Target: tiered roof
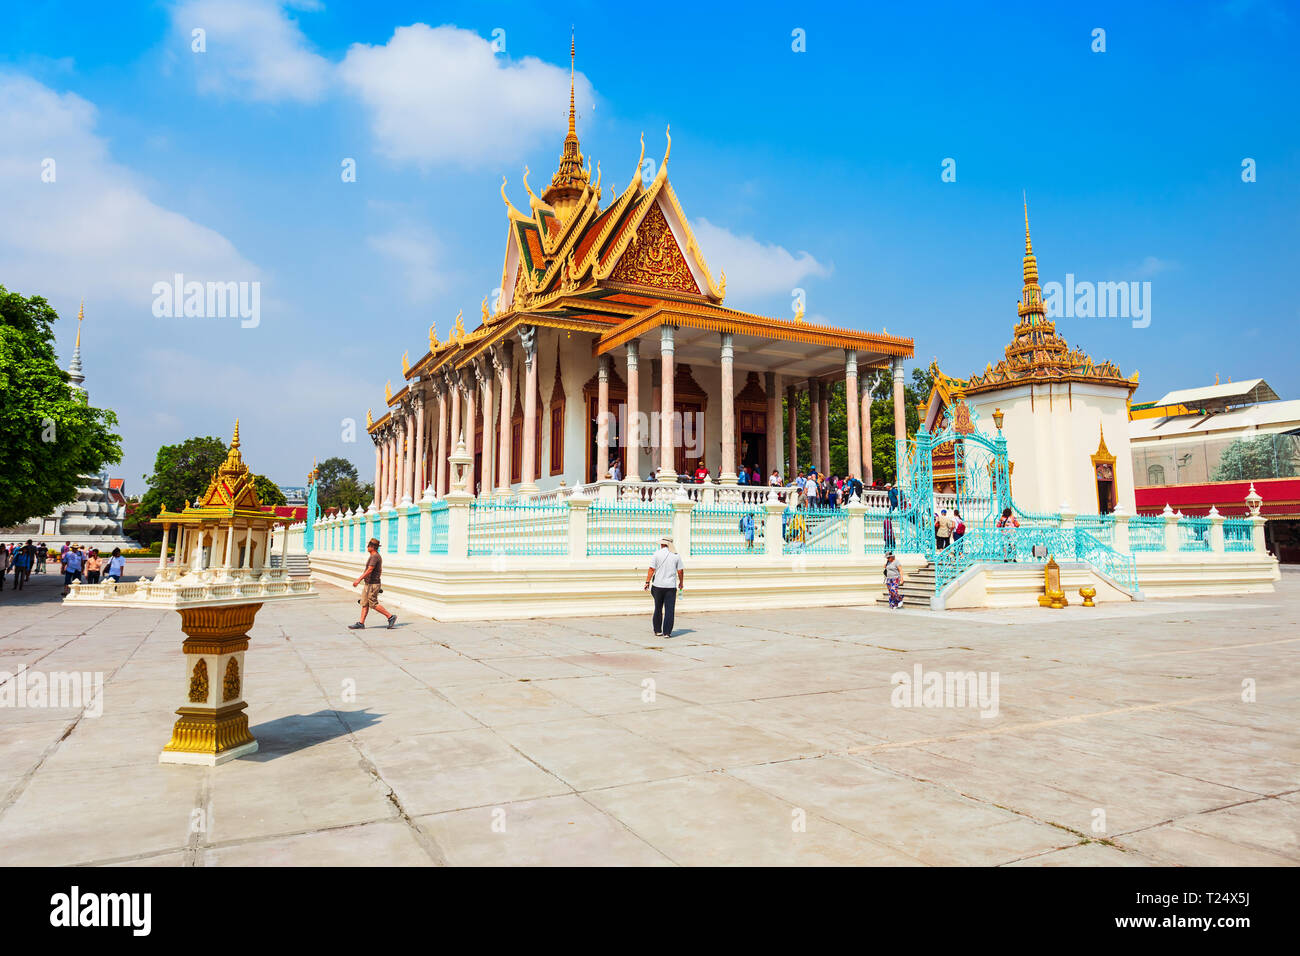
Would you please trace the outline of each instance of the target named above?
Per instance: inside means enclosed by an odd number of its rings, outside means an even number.
[[[240,451],[239,425],[236,419],[231,445],[226,458],[214,474],[205,493],[192,505],[187,502],[183,510],[169,513],[164,507],[152,523],[205,524],[215,523],[228,526],[236,517],[252,523],[275,524],[277,520],[274,511],[263,508],[255,488],[254,476],[243,461]]]
[[[1025,254],[1023,260],[1023,287],[1013,339],[1005,348],[1005,358],[995,366],[990,363],[983,372],[974,374],[962,384],[967,395],[997,390],[1021,383],[1082,382],[1125,386],[1131,392],[1137,388],[1139,376],[1125,377],[1117,365],[1109,361],[1096,362],[1085,352],[1071,348],[1055,328],[1055,323],[1047,317],[1038,280],[1038,270],[1030,236],[1026,200],[1025,207]]]

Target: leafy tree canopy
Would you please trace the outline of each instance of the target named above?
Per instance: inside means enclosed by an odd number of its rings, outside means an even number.
[[[0,526],[17,525],[30,518],[51,514],[56,507],[74,500],[81,475],[98,475],[105,466],[121,461],[120,437],[111,430],[118,422],[113,411],[90,407],[85,393],[70,388],[67,372],[60,368],[54,350],[53,324],[60,317],[41,295],[27,298],[0,285],[0,476]]]
[[[347,459],[340,457],[329,457],[318,465],[318,474],[317,501],[323,511],[331,508],[350,509],[364,506],[373,500],[373,484],[360,482],[356,467]]]

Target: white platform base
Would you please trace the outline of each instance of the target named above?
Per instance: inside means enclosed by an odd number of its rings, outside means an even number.
[[[257,751],[259,746],[257,740],[214,755],[172,751],[164,751],[160,753],[159,764],[174,764],[208,766],[216,766]]]

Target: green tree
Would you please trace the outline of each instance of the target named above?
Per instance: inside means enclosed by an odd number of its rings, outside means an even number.
[[[1293,477],[1296,473],[1296,457],[1295,437],[1287,435],[1266,435],[1236,439],[1223,450],[1211,481],[1246,480],[1269,478]]]
[[[264,506],[281,506],[286,504],[287,500],[279,486],[264,475],[253,475],[254,487],[260,502]]]
[[[192,503],[206,491],[212,477],[226,458],[228,445],[220,438],[209,436],[190,438],[178,444],[161,446],[156,453],[154,473],[145,477],[149,487],[142,496],[137,512],[142,519],[156,516],[161,510],[178,511],[188,503]]]
[[[373,485],[360,483],[357,468],[347,459],[340,457],[331,457],[322,461],[317,467],[317,501],[323,511],[333,508],[349,510],[358,507],[363,507],[373,500]]]
[[[0,527],[18,524],[29,518],[48,515],[58,506],[75,500],[80,476],[99,474],[105,466],[121,461],[120,437],[111,430],[118,422],[113,411],[91,407],[84,392],[70,388],[67,373],[60,368],[54,350],[53,324],[59,316],[41,295],[27,298],[0,285],[0,476]]]

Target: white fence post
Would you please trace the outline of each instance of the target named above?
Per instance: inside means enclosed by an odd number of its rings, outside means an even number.
[[[1209,541],[1211,553],[1223,553],[1225,549],[1224,526],[1224,516],[1218,512],[1217,507],[1212,506],[1208,515],[1210,523],[1209,530]]]
[[[1130,549],[1129,523],[1130,517],[1120,504],[1111,512],[1114,520],[1113,533],[1113,549],[1120,553],[1128,553]]]
[[[1173,512],[1168,504],[1166,504],[1163,515],[1165,521],[1164,534],[1165,552],[1177,553],[1180,549],[1180,543],[1178,523],[1179,515]]]
[[[564,501],[568,507],[568,552],[570,559],[586,559],[587,553],[589,510],[593,500],[586,496],[580,487]]]
[[[863,555],[865,551],[865,518],[866,508],[858,497],[854,497],[844,508],[847,515],[848,527],[847,541],[849,553],[853,555]]]
[[[770,492],[763,506],[765,513],[764,546],[765,554],[770,557],[780,557],[783,553],[784,540],[783,535],[783,516],[786,505],[777,498],[774,492]]]
[[[691,514],[695,505],[694,501],[686,497],[684,491],[679,490],[679,496],[672,499],[673,515],[673,533],[675,550],[680,554],[689,556],[691,545]]]

